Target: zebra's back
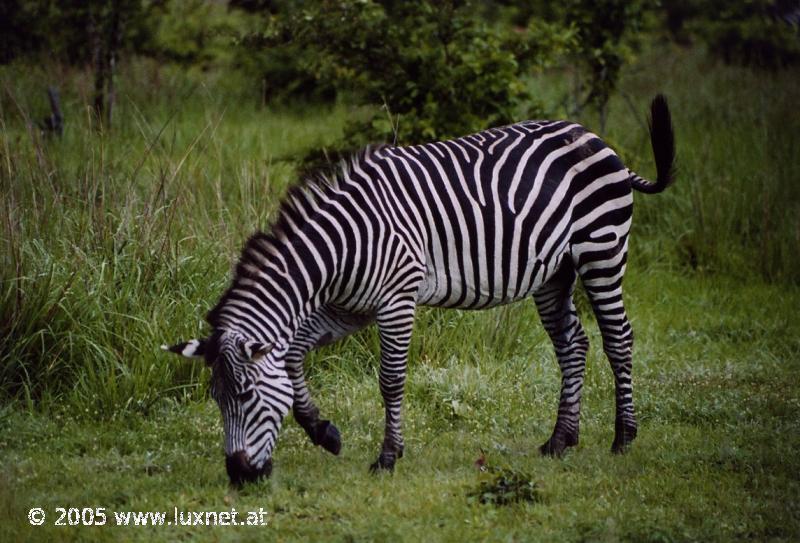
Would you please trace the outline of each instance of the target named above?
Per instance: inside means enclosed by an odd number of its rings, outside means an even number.
[[[386,147],[368,159],[373,174],[392,189],[397,213],[402,219],[402,234],[409,244],[417,244],[426,274],[418,294],[418,304],[476,309],[507,303],[529,296],[552,276],[569,250],[570,244],[586,240],[590,230],[607,229],[617,239],[627,236],[632,202],[629,170],[603,141],[580,125],[564,121],[528,121],[451,140],[409,147]]]

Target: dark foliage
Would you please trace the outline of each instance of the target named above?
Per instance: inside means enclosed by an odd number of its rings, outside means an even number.
[[[383,107],[368,118],[351,123],[347,139],[351,144],[378,141],[410,143],[458,135],[539,113],[539,106],[528,93],[523,79],[533,68],[551,62],[556,54],[571,43],[572,33],[540,21],[526,27],[490,25],[470,1],[436,2],[420,0],[404,2],[380,2],[368,0],[287,3],[279,10],[271,3],[265,31],[246,40],[247,46],[261,45],[267,57],[293,59],[293,64],[265,64],[268,82],[273,93],[302,91],[306,95],[333,90],[353,96],[362,103]]]
[[[540,503],[542,499],[539,486],[529,474],[519,472],[509,469],[496,469],[488,468],[486,472],[481,475],[481,481],[476,489],[468,493],[468,497],[476,499],[479,503],[487,505],[508,505],[521,502],[527,502]]]
[[[685,0],[667,0],[662,3],[669,31],[674,38],[682,43],[698,40],[707,44],[710,52],[728,64],[739,64],[764,69],[774,70],[800,62],[800,4],[795,0],[750,0],[734,2],[723,0],[705,0],[692,2]]]

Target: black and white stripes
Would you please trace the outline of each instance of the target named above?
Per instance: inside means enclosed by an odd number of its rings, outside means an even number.
[[[479,309],[533,297],[556,351],[564,380],[554,434],[541,448],[543,453],[558,454],[578,441],[578,425],[587,343],[571,297],[579,276],[594,308],[615,378],[617,403],[615,451],[623,450],[636,434],[631,385],[632,333],[621,301],[634,189],[649,193],[660,192],[671,182],[674,144],[667,102],[659,95],[651,105],[651,135],[658,175],[654,184],[631,172],[604,142],[578,124],[560,121],[529,121],[448,141],[410,147],[374,147],[353,158],[333,179],[317,178],[290,192],[271,231],[254,235],[245,246],[231,286],[207,317],[214,331],[210,339],[215,388],[225,421],[227,455],[241,458],[243,473],[259,470],[271,456],[287,397],[293,395],[292,412],[314,442],[337,454],[341,445],[337,428],[320,417],[304,383],[303,360],[308,350],[335,340],[376,321],[381,339],[380,389],[384,399],[386,428],[381,453],[372,468],[391,469],[403,452],[401,413],[408,352],[416,305]],[[249,342],[275,347],[258,362],[241,347]],[[243,395],[239,370],[256,389],[251,396]],[[285,394],[284,382],[291,382],[292,395]]]

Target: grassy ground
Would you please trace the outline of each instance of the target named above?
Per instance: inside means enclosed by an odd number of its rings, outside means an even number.
[[[800,538],[799,404],[800,336],[797,248],[800,244],[800,163],[785,158],[799,155],[796,73],[765,75],[710,64],[695,52],[657,51],[626,72],[621,95],[611,104],[607,137],[640,174],[654,173],[641,115],[650,96],[663,89],[673,101],[681,174],[677,185],[659,197],[637,197],[626,300],[635,330],[635,390],[641,434],[628,456],[612,458],[613,381],[591,316],[583,311],[591,340],[580,447],[561,460],[541,459],[535,450],[549,435],[555,415],[560,375],[532,303],[481,313],[423,310],[412,349],[406,420],[407,451],[394,476],[368,476],[382,435],[382,414],[376,376],[377,337],[370,330],[311,356],[310,384],[324,413],[342,430],[344,447],[339,459],[312,447],[296,424],[289,422],[279,442],[273,479],[238,491],[226,486],[218,411],[206,392],[207,369],[159,354],[157,345],[203,332],[202,316],[226,286],[232,259],[249,232],[265,224],[294,175],[287,158],[336,140],[352,110],[344,106],[287,110],[260,109],[230,81],[136,63],[126,67],[114,131],[99,135],[86,112],[90,78],[65,71],[64,107],[69,124],[62,140],[43,138],[25,122],[45,113],[43,89],[53,70],[4,67],[0,73],[0,426],[0,541],[54,539],[211,539],[459,540],[498,539],[675,541],[794,540]],[[267,527],[115,527],[112,511],[171,511],[174,506],[183,511],[267,510]],[[54,526],[56,507],[106,507],[109,525],[101,527]],[[555,113],[561,73],[539,80]],[[504,494],[525,499],[506,505],[481,503],[503,498],[497,483],[521,483]],[[40,506],[48,515],[44,526],[30,527],[26,512]],[[489,471],[479,472],[474,463],[484,454]]]
[[[343,452],[338,459],[310,445],[299,426],[289,422],[277,450],[273,478],[237,492],[228,487],[222,461],[219,416],[212,401],[178,404],[167,400],[156,403],[147,416],[123,412],[101,423],[60,411],[47,413],[5,412],[0,430],[2,453],[0,523],[18,539],[181,539],[190,534],[204,540],[326,538],[337,540],[477,540],[670,541],[795,540],[800,536],[799,497],[800,395],[796,386],[800,325],[785,318],[800,301],[798,291],[706,279],[687,279],[660,271],[631,270],[627,293],[636,332],[636,388],[641,434],[628,456],[611,456],[613,381],[593,324],[580,446],[561,460],[539,458],[536,447],[548,437],[557,402],[558,370],[531,307],[516,308],[512,317],[526,325],[514,355],[502,360],[466,354],[473,349],[469,330],[457,315],[428,312],[419,330],[418,346],[442,329],[453,329],[433,347],[467,355],[435,363],[423,357],[413,364],[408,387],[407,451],[394,476],[372,477],[366,472],[381,439],[381,411],[374,362],[358,354],[371,350],[369,333],[348,340],[348,345],[315,355],[312,386],[325,415],[335,420],[343,434]],[[268,510],[267,527],[116,527],[81,527],[27,526],[27,509],[41,506],[53,520],[56,507],[106,507],[108,511],[210,510]],[[474,463],[484,452],[487,466],[532,484],[534,500],[504,505],[480,504],[481,482],[493,480],[495,472],[481,473]],[[344,369],[345,352],[353,357]],[[504,318],[495,311],[487,320]]]

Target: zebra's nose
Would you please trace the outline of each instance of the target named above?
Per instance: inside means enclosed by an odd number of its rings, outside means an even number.
[[[268,459],[262,468],[258,469],[252,466],[248,457],[244,451],[239,451],[226,456],[226,469],[232,484],[239,486],[246,482],[254,481],[261,477],[270,475],[272,468],[272,460]]]

